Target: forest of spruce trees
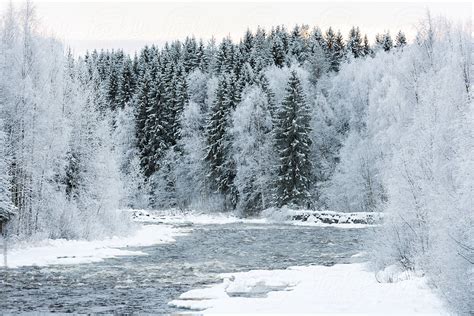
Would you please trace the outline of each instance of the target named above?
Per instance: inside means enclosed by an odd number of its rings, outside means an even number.
[[[218,45],[212,40],[207,43],[192,37],[166,44],[161,48],[153,46],[143,48],[138,55],[131,57],[120,51],[95,51],[79,58],[77,63],[85,63],[88,79],[96,89],[95,93],[99,103],[99,111],[109,113],[111,117],[127,115],[135,130],[134,137],[127,150],[136,152],[122,163],[122,173],[139,172],[134,177],[144,177],[134,190],[148,196],[139,199],[141,205],[133,205],[138,201],[130,200],[130,207],[144,207],[143,201],[148,200],[151,208],[178,208],[201,207],[224,211],[237,209],[242,215],[253,215],[270,206],[321,207],[326,206],[317,187],[329,179],[338,160],[340,142],[347,131],[344,127],[348,123],[340,121],[334,138],[339,144],[330,144],[330,150],[324,153],[325,166],[313,164],[310,152],[322,150],[311,145],[311,112],[318,93],[327,93],[317,88],[320,78],[338,72],[341,63],[357,58],[372,58],[377,52],[403,48],[406,44],[405,36],[400,31],[394,44],[389,33],[377,36],[373,48],[357,27],[352,28],[347,39],[330,27],[324,34],[319,28],[310,29],[304,25],[295,27],[290,31],[281,25],[269,31],[259,28],[253,34],[249,29],[237,44],[227,37]],[[281,100],[275,99],[274,87],[268,82],[274,79],[269,71],[278,71],[288,77]],[[302,76],[307,76],[307,86],[303,88]],[[115,123],[113,129],[124,128]]]

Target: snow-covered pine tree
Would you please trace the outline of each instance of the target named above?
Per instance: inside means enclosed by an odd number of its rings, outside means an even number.
[[[233,62],[234,54],[234,50],[235,48],[229,36],[223,39],[220,45],[215,59],[214,70],[216,74],[229,73],[233,70],[234,66],[234,60]]]
[[[208,42],[206,48],[205,46],[203,62],[201,66],[203,71],[213,75],[217,75],[218,73],[217,59],[218,49],[216,44],[216,40],[213,36]]]
[[[383,34],[377,33],[375,37],[374,50],[376,50],[380,49],[383,44]]]
[[[240,80],[240,78],[242,71],[244,64],[245,66],[246,61],[242,52],[242,47],[238,46],[235,46],[234,52],[232,60],[233,60],[233,64],[232,71],[231,71],[235,78],[235,80]]]
[[[180,138],[180,119],[184,108],[189,100],[187,92],[188,88],[186,79],[186,75],[184,67],[179,64],[173,78],[172,87],[174,88],[172,108],[171,109],[170,121],[168,125],[170,128],[169,132],[170,134],[170,142],[169,146],[175,146]]]
[[[271,39],[271,50],[274,64],[279,67],[283,67],[285,65],[286,59],[286,50],[282,33],[280,27],[276,27],[278,28],[272,30]]]
[[[136,89],[136,85],[139,74],[139,58],[137,52],[135,52],[133,58],[132,60],[131,58],[132,64],[132,70],[135,80],[135,87]]]
[[[301,54],[303,52],[304,46],[303,40],[301,36],[301,32],[300,27],[299,25],[295,25],[288,35],[288,50],[286,58],[287,58],[287,64],[289,65],[293,62],[298,61],[298,58]]]
[[[360,57],[364,55],[363,48],[364,50],[362,39],[359,28],[357,27],[352,27],[349,33],[349,36],[346,47],[347,52],[355,58],[356,58]]]
[[[383,50],[386,51],[390,51],[393,47],[393,42],[391,36],[389,32],[387,32],[383,35],[382,46]]]
[[[134,71],[133,67],[133,63],[129,56],[125,56],[118,80],[118,89],[116,98],[115,102],[116,102],[118,108],[123,109],[132,99],[135,92],[136,80]]]
[[[253,46],[250,55],[249,61],[253,68],[255,73],[259,72],[266,67],[272,64],[273,60],[272,58],[271,47],[269,41],[265,32],[263,28],[258,28],[256,33],[253,39]]]
[[[182,64],[186,73],[189,73],[199,66],[201,57],[198,53],[198,46],[195,37],[186,37],[183,47]]]
[[[325,46],[325,42],[324,37],[320,28],[318,27],[314,27],[311,33],[311,39],[314,43],[318,43],[321,47],[324,47]]]
[[[107,108],[115,111],[117,107],[117,103],[119,87],[119,83],[122,66],[123,53],[119,51],[117,52],[111,51],[113,52],[105,52],[104,54],[106,57],[106,64],[104,65],[105,71],[104,75],[106,79],[102,81],[105,92],[105,99],[107,103]]]
[[[181,61],[172,56],[175,54],[172,49],[161,56],[161,64],[160,79],[157,79],[162,87],[163,107],[162,111],[160,115],[161,126],[166,127],[163,131],[165,134],[166,149],[176,145],[179,134],[179,120],[186,102],[188,102],[186,75],[185,69]]]
[[[296,25],[292,31],[289,38],[289,47],[288,54],[287,58],[289,63],[293,60],[301,64],[307,57],[306,57],[308,46],[307,48],[306,38],[308,35],[308,26],[304,25],[300,26]]]
[[[152,192],[151,203],[154,208],[169,208],[178,206],[178,201],[176,189],[176,167],[182,153],[181,148],[177,145],[181,136],[180,129],[180,118],[184,108],[188,101],[186,77],[185,69],[180,60],[175,57],[177,53],[170,49],[162,57],[161,61],[162,65],[161,70],[154,81],[154,89],[152,89],[152,106],[149,112],[151,116],[150,121],[152,132],[150,136],[150,141],[153,145],[152,150],[152,158],[155,165],[155,171],[150,179],[150,184]]]
[[[202,39],[200,39],[199,42],[196,53],[198,61],[198,66],[199,70],[203,72],[208,70],[209,63],[208,56],[207,51],[206,53],[206,48]]]
[[[183,59],[183,47],[180,41],[179,40],[175,40],[169,46],[166,42],[164,52],[172,62],[176,65],[179,61]],[[158,47],[156,51],[159,51]]]
[[[158,56],[152,63],[150,75],[152,83],[148,95],[148,103],[146,111],[144,147],[147,152],[148,167],[144,171],[151,175],[160,168],[160,160],[166,153],[166,151],[170,146],[171,119],[174,93],[173,89],[168,89],[172,83],[172,79],[164,78],[159,71]]]
[[[339,69],[339,67],[345,57],[345,53],[346,49],[345,48],[344,39],[341,32],[339,30],[336,35],[334,49],[334,55],[333,59],[335,64],[337,64],[337,72]]]
[[[395,41],[395,47],[398,48],[402,48],[407,45],[407,40],[405,34],[401,31],[399,31],[396,36]]]
[[[330,63],[330,66],[329,70],[337,72],[339,70],[339,66],[341,62],[344,57],[344,41],[341,33],[338,30],[337,34],[333,31],[331,27],[327,31],[325,35],[326,47],[326,52],[328,55],[328,59]]]
[[[237,197],[235,188],[233,183],[235,176],[235,168],[233,160],[231,156],[231,142],[229,132],[231,112],[235,106],[235,100],[233,95],[232,86],[231,75],[223,74],[219,79],[218,85],[214,102],[211,109],[206,130],[206,135],[207,143],[205,160],[207,161],[209,169],[208,178],[212,188],[215,192],[223,195],[225,199],[225,203],[224,207],[227,209],[233,209],[237,202]]]
[[[393,42],[389,32],[385,32],[384,34],[377,34],[375,40],[375,50],[379,50],[390,51],[393,47]]]
[[[250,30],[251,29],[247,29],[243,38],[240,44],[241,49],[242,47],[242,52],[245,59],[248,60],[250,59],[250,55],[254,45],[254,36]]]
[[[302,84],[296,72],[292,71],[285,91],[286,93],[278,115],[277,125],[275,129],[275,136],[276,148],[279,158],[276,185],[276,200],[278,206],[307,207],[311,206],[310,184],[312,164],[310,160],[310,148],[311,144],[310,133],[310,115],[308,106],[306,102]]]
[[[145,176],[149,177],[154,171],[151,160],[151,150],[149,140],[150,131],[148,131],[149,127],[149,123],[147,123],[148,115],[148,109],[151,102],[150,100],[152,85],[152,81],[150,73],[150,70],[145,68],[143,64],[137,84],[137,92],[134,98],[134,102],[136,110],[135,114],[136,116],[136,132],[137,144],[140,156],[140,160]]]
[[[371,50],[367,35],[364,35],[363,44],[363,48],[362,53],[363,51],[363,56],[367,56],[371,55]]]

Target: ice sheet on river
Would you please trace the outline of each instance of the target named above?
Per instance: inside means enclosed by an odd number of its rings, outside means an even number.
[[[177,228],[167,225],[144,225],[137,230],[134,234],[128,237],[114,237],[103,240],[91,240],[93,241],[80,240],[50,239],[39,242],[33,246],[22,247],[16,244],[14,249],[8,251],[8,267],[12,268],[35,265],[40,266],[55,264],[69,264],[88,263],[100,261],[106,258],[110,258],[119,256],[140,255],[147,255],[144,252],[128,250],[123,248],[132,247],[149,246],[155,244],[174,242],[174,237],[188,232],[188,230],[181,228]],[[1,260],[0,267],[3,267],[3,260]]]
[[[321,266],[292,267],[285,270],[257,270],[246,272],[223,274],[223,282],[206,288],[192,290],[183,294],[176,300],[168,303],[173,306],[203,311],[198,314],[229,313],[239,313],[243,314],[252,313],[292,314],[296,313],[319,314],[335,313],[342,314],[352,313],[363,314],[395,314],[399,315],[422,314],[447,314],[441,301],[430,289],[423,278],[412,275],[394,283],[379,283],[372,272],[367,271],[365,264],[339,264],[331,267]]]

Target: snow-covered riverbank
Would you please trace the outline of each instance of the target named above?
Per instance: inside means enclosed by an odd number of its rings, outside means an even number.
[[[139,255],[147,255],[143,252],[123,249],[129,247],[133,247],[148,246],[156,244],[173,242],[175,237],[187,233],[188,230],[181,228],[177,228],[167,225],[142,225],[133,235],[126,237],[114,237],[101,240],[70,240],[58,239],[54,240],[50,239],[38,242],[32,246],[31,244],[25,245],[18,244],[8,251],[8,268],[14,268],[25,266],[42,266],[54,264],[73,264],[97,262],[107,258],[122,256]],[[0,267],[3,267],[3,260],[1,260]]]
[[[132,218],[138,222],[143,222],[165,224],[177,224],[181,225],[192,224],[204,225],[209,224],[227,224],[236,223],[259,224],[279,224],[324,227],[347,228],[364,228],[379,224],[382,220],[382,213],[368,212],[350,213],[327,211],[295,210],[284,208],[279,209],[271,208],[263,211],[259,217],[253,218],[241,218],[232,213],[208,213],[191,210],[187,211],[171,209],[169,210],[130,210]]]
[[[191,290],[168,304],[178,307],[199,310],[199,314],[229,313],[252,314],[270,313],[275,314],[292,314],[296,313],[317,314],[346,314],[350,313],[365,314],[395,314],[399,315],[422,314],[444,315],[448,314],[440,299],[435,295],[426,283],[425,278],[405,274],[397,276],[399,281],[394,283],[379,283],[373,273],[368,271],[365,264],[340,264],[329,267],[321,266],[292,267],[285,270],[256,270],[247,272],[223,274],[223,282],[206,288]]]

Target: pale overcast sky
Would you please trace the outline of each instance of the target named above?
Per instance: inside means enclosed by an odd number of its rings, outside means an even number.
[[[129,52],[140,49],[143,45],[154,43],[161,44],[166,40],[182,39],[189,35],[208,39],[213,36],[218,40],[228,35],[238,40],[247,28],[254,30],[260,25],[266,28],[281,24],[292,27],[296,24],[318,25],[324,30],[330,26],[341,30],[345,36],[352,25],[356,25],[373,40],[376,33],[388,30],[393,34],[401,29],[411,38],[414,33],[417,23],[429,10],[433,16],[443,15],[454,21],[468,21],[472,15],[472,6],[471,2],[369,2],[344,1],[322,2],[274,2],[268,1],[252,2],[248,1],[242,2],[229,1],[209,2],[198,1],[186,2],[142,1],[50,1],[34,0],[41,26],[48,34],[53,34],[71,46],[77,55],[88,49],[101,48],[122,48]],[[5,6],[7,0],[0,0],[0,6]],[[16,6],[21,5],[21,1],[14,1]]]

